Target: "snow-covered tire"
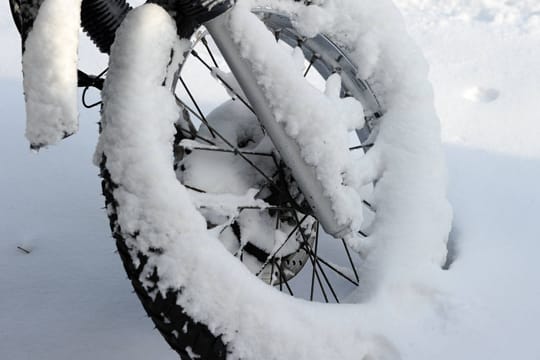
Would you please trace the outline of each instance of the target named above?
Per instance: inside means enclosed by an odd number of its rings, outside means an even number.
[[[96,153],[96,162],[101,167],[102,187],[112,232],[126,271],[144,308],[168,343],[184,359],[392,359],[400,357],[390,341],[355,319],[364,318],[373,309],[366,305],[338,307],[315,304],[283,295],[254,277],[207,229],[207,221],[199,212],[187,189],[179,184],[174,168],[173,147],[179,113],[176,100],[167,88],[174,70],[169,67],[181,58],[190,45],[185,39],[179,43],[174,22],[163,9],[154,4],[132,10],[120,28],[112,48],[110,70],[103,92],[102,132]],[[364,255],[361,278],[364,286],[351,298],[360,301],[393,291],[397,284],[409,284],[430,273],[437,273],[445,259],[450,213],[445,197],[444,169],[438,134],[439,130],[424,62],[404,33],[402,21],[393,6],[386,1],[328,0],[319,5],[305,6],[292,1],[262,0],[256,4],[291,16],[299,30],[308,37],[323,32],[348,53],[355,64],[360,78],[368,79],[378,96],[385,115],[377,114],[370,125],[375,127],[373,147],[352,176],[351,182],[377,184],[370,204],[377,212],[368,237],[350,245]]]
[[[193,359],[194,354],[198,355],[200,359],[217,360],[226,358],[226,347],[221,338],[211,333],[206,325],[194,321],[177,302],[179,290],[170,289],[164,293],[158,292],[154,296],[150,296],[149,288],[142,283],[140,277],[149,258],[142,252],[134,252],[129,249],[126,243],[126,234],[123,234],[117,220],[116,208],[114,196],[114,190],[117,186],[112,180],[110,174],[106,168],[106,159],[104,158],[101,164],[102,190],[109,217],[111,230],[121,259],[128,277],[132,284],[135,293],[138,297],[146,312],[169,345],[179,354],[181,359]],[[160,279],[157,271],[147,280],[154,282],[156,286]]]

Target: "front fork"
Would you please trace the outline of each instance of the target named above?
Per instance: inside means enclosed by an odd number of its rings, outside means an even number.
[[[282,125],[276,121],[264,93],[258,84],[250,64],[240,56],[240,52],[238,46],[232,38],[228,27],[229,13],[226,12],[204,23],[206,28],[216,44],[254,110],[260,122],[270,137],[286,165],[291,169],[293,176],[310,205],[314,213],[326,232],[337,238],[343,237],[350,231],[348,225],[341,225],[337,222],[335,214],[332,208],[332,202],[325,193],[323,186],[316,176],[314,168],[306,163],[301,154],[301,149],[297,142],[286,133]]]

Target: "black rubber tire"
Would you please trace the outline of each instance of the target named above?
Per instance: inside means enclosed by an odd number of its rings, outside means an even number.
[[[158,269],[154,268],[153,275],[145,280],[154,284],[153,288],[145,287],[140,280],[141,272],[151,256],[160,256],[160,249],[155,249],[147,254],[129,248],[127,244],[129,239],[137,236],[137,234],[127,234],[123,232],[117,221],[117,204],[112,191],[118,187],[112,180],[107,167],[107,161],[104,156],[100,164],[102,183],[102,192],[104,197],[112,234],[126,273],[134,289],[145,310],[157,329],[165,339],[171,348],[177,352],[182,360],[224,360],[227,356],[227,348],[220,335],[212,333],[205,324],[194,321],[176,301],[182,290],[167,290],[165,297],[157,290],[154,297],[148,295],[156,288],[160,278]],[[137,259],[133,259],[132,254],[136,254]]]
[[[133,251],[128,246],[126,240],[137,235],[123,233],[117,221],[116,202],[113,195],[113,190],[118,186],[113,183],[106,166],[106,160],[104,157],[100,165],[102,182],[102,191],[105,201],[111,230],[119,254],[125,270],[134,290],[150,319],[172,349],[177,352],[182,360],[198,359],[203,360],[224,360],[227,356],[227,348],[220,336],[212,333],[206,325],[195,321],[176,303],[181,290],[170,289],[164,297],[159,291],[154,297],[149,295],[150,290],[141,283],[140,275],[150,256],[160,256],[159,250],[149,254],[144,254],[139,251],[135,253],[136,259],[132,258]],[[115,37],[115,33],[124,18],[131,9],[124,0],[83,0],[81,17],[83,28],[101,51],[108,54]],[[190,36],[194,28],[193,24],[184,23],[180,32],[185,36]],[[154,269],[150,282],[157,284],[160,280],[158,269]]]

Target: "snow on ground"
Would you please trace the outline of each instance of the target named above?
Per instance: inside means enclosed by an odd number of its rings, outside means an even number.
[[[431,79],[435,87],[436,105],[443,125],[443,139],[446,144],[450,181],[449,197],[454,207],[454,223],[451,238],[455,260],[448,273],[447,284],[456,308],[451,310],[444,326],[420,334],[421,341],[412,343],[407,358],[422,359],[497,359],[514,358],[532,359],[540,357],[540,346],[536,340],[540,318],[540,284],[537,280],[540,268],[533,254],[540,250],[537,216],[540,210],[540,192],[535,184],[540,180],[540,118],[535,104],[540,90],[540,50],[536,45],[540,40],[540,3],[536,1],[458,0],[449,1],[395,0],[403,11],[411,33],[423,49],[431,68]]]
[[[450,178],[449,196],[454,208],[455,217],[451,240],[455,259],[444,281],[445,294],[438,294],[448,299],[434,316],[420,321],[400,314],[396,320],[396,334],[406,335],[398,344],[404,359],[534,359],[540,355],[540,345],[537,340],[540,311],[537,305],[540,300],[539,266],[535,256],[540,250],[537,215],[540,211],[540,192],[536,185],[540,176],[540,124],[534,102],[539,92],[540,30],[537,1],[423,0],[395,0],[403,11],[411,32],[427,56],[436,93],[436,106],[442,121]],[[0,68],[1,119],[0,188],[0,325],[0,354],[2,359],[123,359],[176,359],[153,328],[131,290],[113,246],[102,205],[96,168],[90,163],[97,136],[96,111],[82,112],[80,133],[56,147],[33,154],[24,138],[24,108],[19,67],[20,55],[15,32],[11,26],[6,2],[0,5],[0,39],[14,51],[4,54]],[[28,255],[16,246],[32,251]],[[82,54],[90,52],[83,46]]]
[[[538,65],[540,57],[540,48],[536,45],[540,38],[540,2],[533,0],[502,1],[498,0],[431,0],[395,0],[403,12],[412,34],[421,46],[431,66],[431,80],[435,85],[437,110],[442,119],[444,141],[451,143],[520,156],[537,157],[540,153],[540,128],[537,124],[536,98],[540,91],[540,69]]]

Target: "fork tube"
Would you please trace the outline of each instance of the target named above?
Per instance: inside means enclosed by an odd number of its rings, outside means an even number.
[[[327,233],[337,238],[341,238],[350,231],[348,225],[339,225],[332,209],[332,201],[324,193],[323,186],[316,176],[314,168],[306,163],[301,154],[300,148],[296,141],[287,135],[282,127],[275,119],[262,90],[257,84],[257,80],[251,69],[250,65],[240,56],[238,46],[231,37],[228,26],[229,14],[225,13],[204,24],[223,56],[254,110],[260,122],[266,130],[287,166],[291,169],[292,173],[302,192],[308,201],[314,213]]]

